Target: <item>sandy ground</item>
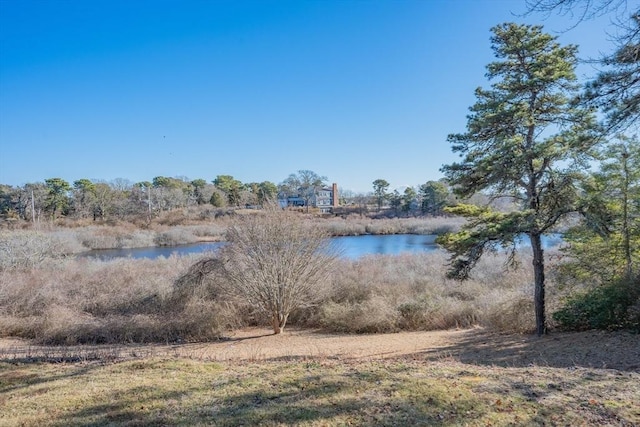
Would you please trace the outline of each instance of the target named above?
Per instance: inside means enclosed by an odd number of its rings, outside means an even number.
[[[156,356],[187,357],[205,360],[240,362],[309,359],[356,360],[391,358],[408,358],[420,360],[452,360],[471,364],[508,367],[536,366],[601,368],[640,372],[640,334],[594,331],[575,333],[553,333],[543,337],[524,335],[503,335],[491,333],[479,328],[475,329],[423,332],[405,332],[389,334],[361,335],[328,334],[315,331],[291,329],[280,335],[273,335],[268,329],[250,328],[230,333],[227,338],[216,342],[168,345],[99,345],[63,347],[39,346],[24,340],[9,338],[0,339],[0,360],[11,361],[22,361],[37,360],[50,361],[113,360]]]

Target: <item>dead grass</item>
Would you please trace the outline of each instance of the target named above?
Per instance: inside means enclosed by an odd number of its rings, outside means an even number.
[[[306,312],[298,324],[314,327],[321,327],[331,331],[360,333],[385,332],[401,330],[433,330],[479,326],[492,327],[495,331],[528,333],[534,329],[532,272],[526,266],[530,265],[528,254],[522,253],[517,258],[524,267],[505,271],[506,254],[489,254],[480,261],[469,280],[461,282],[446,278],[447,266],[447,256],[442,250],[419,254],[403,254],[396,256],[374,255],[355,260],[342,260],[336,270],[329,298],[314,311]],[[564,293],[550,279],[547,284],[547,309],[551,314],[560,304]]]
[[[107,262],[87,259],[68,260],[57,265],[27,270],[0,271],[0,336],[11,336],[31,338],[43,343],[58,344],[93,343],[162,342],[192,339],[208,340],[220,336],[220,330],[228,326],[217,322],[229,319],[223,306],[210,298],[206,299],[201,295],[191,295],[186,301],[177,301],[174,283],[183,272],[195,261],[196,257],[170,257],[153,260],[120,259]]]
[[[369,336],[345,336],[296,331],[277,336],[267,335],[266,330],[243,330],[224,342],[198,345],[121,347],[118,358],[70,363],[26,363],[16,359],[0,362],[0,426],[146,425],[221,425],[309,426],[504,425],[601,425],[632,426],[640,423],[640,336],[623,333],[591,333],[559,334],[541,338],[495,335],[480,329],[449,332],[414,332]],[[0,341],[1,348],[24,344]]]
[[[446,232],[450,232],[457,231],[465,221],[463,218],[451,217],[431,217],[397,218],[380,218],[376,219],[365,217],[356,217],[350,216],[346,218],[331,217],[317,222],[330,233],[335,236],[341,236],[371,234],[381,235],[392,234],[442,234]]]
[[[33,338],[52,344],[151,342],[171,342],[181,340],[208,340],[218,336],[225,328],[258,324],[264,321],[245,302],[219,292],[222,274],[213,269],[204,280],[182,286],[178,280],[200,257],[195,255],[152,260],[119,259],[110,261],[86,259],[64,259],[23,269],[0,270],[0,335]],[[504,256],[489,256],[482,260],[468,282],[458,282],[446,279],[446,254],[436,251],[430,253],[393,256],[371,256],[356,260],[342,260],[336,267],[324,298],[317,304],[292,313],[289,325],[336,332],[359,333],[390,332],[402,330],[435,330],[484,326],[496,331],[528,333],[534,327],[530,270],[525,268],[504,272]],[[547,309],[551,314],[560,303],[562,295],[551,280],[547,288]],[[529,260],[523,254],[522,263],[527,266]]]

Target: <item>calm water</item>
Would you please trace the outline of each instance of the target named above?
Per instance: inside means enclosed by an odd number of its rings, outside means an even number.
[[[421,235],[399,234],[397,235],[374,235],[352,236],[336,237],[332,238],[332,242],[339,248],[343,257],[354,259],[368,255],[377,254],[395,255],[403,253],[407,253],[426,252],[435,250],[439,247],[435,244],[436,235]]]
[[[373,235],[338,237],[332,238],[332,242],[337,246],[344,257],[353,259],[372,254],[399,254],[405,252],[423,252],[437,249],[434,235],[412,235],[402,234],[400,235]],[[81,255],[106,260],[123,257],[142,258],[156,258],[161,256],[166,257],[173,255],[182,255],[214,251],[225,243],[219,242],[213,243],[201,243],[168,247],[157,247],[118,249],[94,250]]]
[[[129,257],[137,259],[142,258],[147,258],[152,259],[160,257],[168,257],[172,255],[185,255],[195,253],[202,253],[208,251],[213,251],[220,247],[224,243],[216,242],[200,243],[175,246],[134,248],[93,250],[83,253],[79,256],[108,260],[116,258],[124,258]]]
[[[400,234],[396,235],[372,235],[335,237],[331,240],[339,249],[344,258],[356,259],[368,255],[379,254],[394,255],[405,253],[427,252],[439,249],[435,243],[436,235],[422,235]],[[157,258],[161,256],[166,257],[173,255],[182,255],[214,251],[225,243],[219,242],[209,242],[169,247],[156,247],[120,249],[96,250],[84,253],[83,256],[107,260],[121,257],[142,258]],[[551,235],[544,238],[545,247],[551,247],[559,245],[562,241],[560,235]],[[527,239],[523,239],[522,246],[528,245]]]

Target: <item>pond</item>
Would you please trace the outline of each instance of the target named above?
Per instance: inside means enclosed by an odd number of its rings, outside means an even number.
[[[427,252],[437,250],[439,246],[435,244],[436,235],[396,234],[398,235],[370,235],[335,237],[330,240],[339,248],[342,258],[356,259],[368,255],[380,254],[389,255],[397,255],[403,253],[412,253]],[[117,249],[95,250],[84,253],[80,256],[107,260],[124,257],[139,258],[150,258],[167,257],[173,255],[184,255],[214,251],[223,245],[223,242],[206,242],[193,244],[174,246]],[[543,242],[546,248],[559,245],[563,240],[559,235],[544,236]],[[525,246],[529,244],[525,238],[520,245]]]
[[[437,235],[426,235],[398,234],[396,235],[372,235],[333,237],[332,241],[337,247],[344,258],[355,259],[368,255],[378,254],[389,255],[397,255],[403,253],[430,252],[439,248],[435,242]]]
[[[105,260],[109,260],[117,258],[125,258],[130,257],[136,259],[146,258],[153,259],[161,257],[168,257],[172,255],[185,255],[213,251],[225,244],[221,242],[200,242],[202,243],[187,244],[183,245],[135,248],[109,249],[92,250],[81,254],[78,256]]]

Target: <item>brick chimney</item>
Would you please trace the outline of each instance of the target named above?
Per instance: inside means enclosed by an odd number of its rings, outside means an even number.
[[[337,183],[333,183],[332,186],[332,207],[338,207],[339,205],[338,188]]]

